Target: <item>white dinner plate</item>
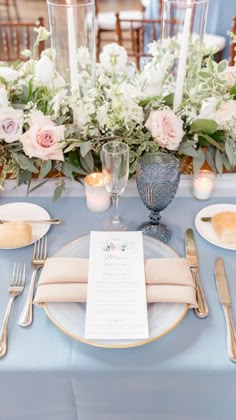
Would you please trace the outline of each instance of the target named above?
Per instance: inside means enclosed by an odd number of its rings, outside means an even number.
[[[37,220],[46,220],[50,219],[50,215],[45,209],[40,206],[31,203],[23,202],[14,202],[16,203],[11,203],[0,206],[0,219],[12,221]],[[22,248],[30,245],[44,236],[48,231],[50,227],[50,224],[41,223],[37,224],[32,223],[32,242],[26,245],[18,247],[0,247],[0,249],[13,249]]]
[[[120,348],[139,346],[155,340],[168,333],[179,324],[186,314],[189,307],[187,304],[173,303],[156,303],[148,304],[149,338],[141,341],[133,340],[87,340],[84,335],[85,327],[86,304],[78,303],[45,303],[44,308],[50,320],[64,333],[77,340],[97,347]],[[176,252],[166,245],[161,242],[147,236],[143,236],[144,242],[144,258],[173,257],[179,258]],[[70,243],[57,252],[53,257],[81,257],[88,258],[89,254],[89,236],[85,236]]]
[[[199,211],[199,212],[196,216],[195,221],[195,225],[197,230],[201,236],[209,242],[219,247],[232,250],[236,250],[236,245],[230,244],[225,243],[221,241],[216,232],[211,222],[204,222],[200,219],[203,217],[211,217],[218,213],[228,211],[236,212],[236,205],[232,204],[217,204],[206,207]]]

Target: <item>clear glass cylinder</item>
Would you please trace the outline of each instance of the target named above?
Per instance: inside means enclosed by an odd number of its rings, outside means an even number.
[[[189,70],[192,78],[200,68],[202,59],[202,48],[204,37],[207,17],[208,5],[208,0],[163,0],[162,13],[162,42],[169,38],[176,42],[179,47],[178,50],[173,71],[173,75],[176,83],[174,105],[174,110],[178,109],[182,101],[184,89],[184,83]]]
[[[80,84],[81,80],[79,76],[84,70],[88,71],[94,77],[95,66],[96,48],[95,19],[95,9],[94,0],[47,0],[52,48],[55,54],[54,61],[55,69],[65,80],[72,88],[78,88]]]

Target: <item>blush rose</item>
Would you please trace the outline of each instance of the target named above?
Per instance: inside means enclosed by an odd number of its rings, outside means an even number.
[[[0,117],[0,139],[5,141],[7,143],[11,143],[15,141],[19,140],[19,138],[22,133],[23,118],[23,114],[21,110],[15,110],[14,108],[10,107],[4,107],[6,108],[1,108]]]
[[[181,119],[177,116],[175,114],[172,110],[166,109],[162,110],[157,110],[151,111],[150,115],[146,122],[145,126],[151,133],[155,141],[160,144],[160,146],[169,150],[176,150],[182,140],[184,134],[183,127],[183,123]]]
[[[59,142],[64,139],[64,133],[65,127],[62,125],[58,126],[40,111],[33,111],[30,116],[30,127],[20,138],[20,140],[23,145],[23,149],[26,155],[30,157],[35,157],[39,158],[43,160],[50,160],[48,159],[64,161],[64,158],[60,143]]]

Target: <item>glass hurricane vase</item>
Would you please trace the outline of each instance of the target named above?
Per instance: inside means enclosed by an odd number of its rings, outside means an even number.
[[[168,206],[176,194],[179,185],[180,177],[180,162],[174,155],[160,152],[155,153],[146,153],[143,157],[139,159],[138,164],[136,180],[138,192],[142,201],[151,212],[149,217],[150,221],[145,222],[139,226],[138,230],[140,230],[145,234],[167,243],[171,236],[171,231],[169,227],[161,223],[160,222],[160,212]]]

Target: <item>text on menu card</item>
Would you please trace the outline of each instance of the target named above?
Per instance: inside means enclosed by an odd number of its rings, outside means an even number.
[[[144,339],[148,338],[148,327],[146,295],[144,265],[143,244],[142,232],[91,232],[90,241],[88,287],[85,332],[86,339]]]

